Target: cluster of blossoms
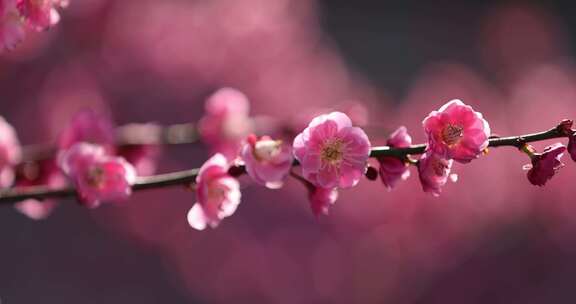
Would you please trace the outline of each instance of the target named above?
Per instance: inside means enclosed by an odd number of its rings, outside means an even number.
[[[308,192],[310,207],[315,215],[327,214],[330,207],[336,202],[339,190],[355,187],[364,176],[373,181],[379,177],[386,189],[391,190],[401,181],[409,178],[411,165],[416,166],[423,190],[437,197],[449,179],[455,182],[457,176],[451,173],[453,162],[465,164],[481,156],[490,144],[490,126],[481,113],[459,100],[452,100],[427,116],[422,123],[427,139],[426,146],[412,146],[412,138],[405,127],[400,127],[388,137],[386,150],[393,153],[377,153],[365,132],[353,122],[346,113],[333,112],[316,116],[303,130],[287,132],[282,128],[275,134],[250,134],[258,129],[249,113],[249,103],[247,97],[237,90],[226,88],[218,91],[207,99],[205,115],[197,126],[202,139],[213,151],[213,156],[203,164],[196,175],[192,187],[196,192],[197,201],[188,212],[187,218],[190,226],[198,230],[217,226],[222,219],[232,215],[240,204],[241,197],[239,175],[246,173],[254,183],[273,189],[281,188],[287,178],[291,177],[302,183]],[[93,209],[103,202],[118,202],[129,198],[138,176],[153,175],[158,148],[149,144],[118,144],[118,135],[110,120],[91,111],[80,111],[62,132],[57,142],[58,151],[51,158],[22,162],[22,151],[14,130],[5,120],[0,119],[0,186],[21,188],[38,185],[58,188],[68,184],[73,185],[80,203]],[[546,148],[540,153],[519,138],[512,145],[529,155],[531,163],[526,166],[528,179],[532,184],[542,186],[562,167],[561,157],[566,150],[576,162],[576,133],[572,128],[572,121],[564,120],[554,131],[554,137],[569,137],[568,146],[557,143]],[[39,219],[48,215],[56,202],[28,200],[17,204],[17,209],[32,218]],[[370,156],[378,161],[378,171],[367,163]]]
[[[0,49],[13,49],[19,42],[23,40],[28,30],[35,31],[41,31],[45,30],[59,22],[60,16],[57,9],[62,8],[68,5],[69,0],[0,0]]]

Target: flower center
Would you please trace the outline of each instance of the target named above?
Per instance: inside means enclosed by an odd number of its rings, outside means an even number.
[[[442,131],[441,135],[442,139],[446,145],[451,146],[452,146],[458,143],[463,136],[463,127],[456,125],[448,124]]]
[[[337,140],[331,140],[326,142],[323,147],[321,151],[321,157],[322,161],[326,162],[333,165],[341,162],[343,158],[342,143],[340,140],[336,139]]]
[[[268,161],[272,159],[278,155],[281,151],[281,146],[282,142],[279,140],[260,140],[255,143],[253,153],[256,159],[260,161]]]
[[[93,187],[100,188],[103,186],[105,178],[104,170],[100,167],[99,166],[95,166],[91,168],[90,168],[87,173],[86,178],[88,184]]]

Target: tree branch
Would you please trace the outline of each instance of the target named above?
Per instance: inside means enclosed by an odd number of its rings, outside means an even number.
[[[8,205],[28,199],[38,199],[36,200],[72,198],[76,197],[76,192],[73,187],[69,187],[58,189],[54,189],[44,186],[31,186],[33,187],[13,188],[0,190],[0,204]],[[151,189],[175,186],[187,186],[195,182],[199,169],[193,169],[168,173],[145,177],[139,177],[133,187],[133,191],[139,191]],[[567,137],[558,127],[544,132],[516,136],[504,137],[494,137],[489,139],[489,147],[495,147],[510,146],[518,148],[527,143],[562,137]],[[426,148],[426,144],[419,144],[404,148],[394,148],[387,146],[373,147],[371,151],[370,157],[378,157],[389,156],[402,158],[408,155],[415,155],[424,153]],[[244,166],[232,166],[228,172],[234,176],[239,176],[245,173]],[[298,166],[298,161],[293,164]]]

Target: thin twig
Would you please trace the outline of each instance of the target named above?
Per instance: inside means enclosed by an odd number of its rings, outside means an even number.
[[[44,186],[31,186],[33,187],[15,188],[0,190],[0,204],[8,205],[17,202],[28,199],[37,199],[39,200],[61,198],[76,198],[76,192],[73,187],[69,187],[58,189],[54,189]],[[133,191],[137,191],[175,186],[187,186],[194,183],[199,169],[193,169],[168,173],[145,177],[139,177],[137,181],[132,187]],[[518,136],[489,138],[489,147],[495,147],[510,146],[519,148],[526,143],[562,137],[567,136],[555,128],[548,130],[549,131]],[[404,148],[394,148],[386,146],[372,147],[370,157],[380,157],[389,156],[402,158],[408,155],[415,155],[424,153],[426,149],[426,144],[419,144]],[[238,176],[245,173],[243,166],[232,166],[229,173],[234,176]],[[299,165],[296,161],[293,165]]]

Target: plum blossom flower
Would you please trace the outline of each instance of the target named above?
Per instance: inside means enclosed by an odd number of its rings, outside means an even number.
[[[43,185],[52,188],[63,187],[66,183],[65,178],[58,167],[54,159],[47,159],[45,160],[41,160],[22,163],[16,172],[15,188]],[[14,207],[21,213],[34,220],[41,220],[48,217],[58,205],[58,201],[48,199],[41,201],[33,199],[29,199],[18,203]]]
[[[29,27],[37,31],[45,30],[59,22],[60,18],[57,8],[62,8],[68,6],[68,0],[17,0],[17,7],[20,14],[25,20]]]
[[[268,136],[264,136],[259,139],[255,136],[251,134],[248,138],[241,151],[241,157],[245,164],[246,170],[252,179],[258,183],[274,189],[282,186],[284,178],[288,175],[292,165],[293,159],[291,147],[285,144],[280,140],[274,140]]]
[[[16,4],[16,0],[0,0],[0,50],[10,50],[14,48],[18,43],[24,39],[25,33],[25,26],[17,9]]]
[[[69,124],[62,132],[59,137],[59,148],[65,150],[77,143],[83,142],[101,145],[109,152],[112,152],[115,140],[114,133],[114,127],[111,121],[106,116],[101,115],[90,109],[86,109],[78,112],[74,115]]]
[[[396,157],[379,157],[378,160],[380,165],[379,172],[381,180],[387,189],[391,190],[396,185],[399,180],[406,180],[410,175],[409,166],[405,161]],[[391,134],[387,141],[387,146],[398,148],[407,147],[412,144],[412,138],[407,132],[406,127],[402,126]]]
[[[418,163],[418,168],[420,180],[424,191],[430,193],[435,196],[439,196],[441,189],[446,183],[450,175],[451,168],[454,160],[445,159],[431,151],[428,151],[422,155]],[[456,175],[452,175],[453,180],[455,181]]]
[[[576,162],[576,132],[573,132],[569,137],[568,147],[567,148],[571,158],[572,158],[572,160]]]
[[[446,159],[453,159],[462,163],[466,163],[478,157],[484,149],[488,147],[490,132],[490,126],[480,112],[475,112],[472,107],[465,104],[461,101],[456,99],[449,102],[444,105],[437,111],[433,111],[423,120],[423,126],[428,137],[428,141],[429,149],[440,156]]]
[[[22,152],[15,130],[4,118],[0,117],[0,188],[8,187],[14,182],[14,166],[20,162]]]
[[[561,158],[566,150],[566,147],[560,143],[556,143],[547,147],[546,147],[542,153],[531,153],[531,164],[525,165],[523,168],[527,170],[527,178],[533,185],[542,186],[555,175],[558,170],[565,165],[561,162]]]
[[[127,145],[121,146],[117,148],[117,155],[123,157],[131,164],[135,167],[138,176],[149,176],[154,174],[156,170],[158,158],[160,157],[161,153],[161,147],[158,145],[152,145],[145,144],[141,145]]]
[[[187,217],[189,225],[193,228],[199,230],[203,230],[208,226],[215,228],[223,218],[230,216],[234,213],[240,202],[241,194],[238,180],[228,174],[229,164],[225,156],[221,154],[216,154],[203,164],[199,171],[196,181],[196,185],[197,201],[189,211]]]
[[[316,217],[317,217],[323,214],[328,215],[329,207],[335,203],[338,197],[338,188],[330,188],[312,187],[309,191],[308,195],[311,209]]]
[[[222,88],[209,97],[206,103],[205,108],[206,113],[199,123],[199,131],[202,138],[211,148],[214,153],[219,153],[223,154],[229,159],[236,157],[240,149],[242,141],[252,132],[252,121],[249,116],[249,102],[246,96],[240,91],[230,88]]]
[[[353,127],[351,121],[348,116],[340,112],[332,112],[332,113],[319,116],[313,119],[305,130],[296,137],[293,143],[294,156],[301,163],[303,176],[316,186],[324,188],[332,188],[337,187],[348,188],[356,185],[366,170],[366,163],[370,153],[371,144],[366,134],[361,128]]]
[[[60,156],[59,164],[64,173],[72,179],[77,188],[78,193],[82,203],[89,207],[93,208],[99,206],[101,201],[117,201],[127,199],[131,194],[131,186],[136,182],[136,176],[135,169],[127,161],[120,157],[116,157],[108,155],[103,147],[96,145],[85,143],[79,143],[74,145]]]

